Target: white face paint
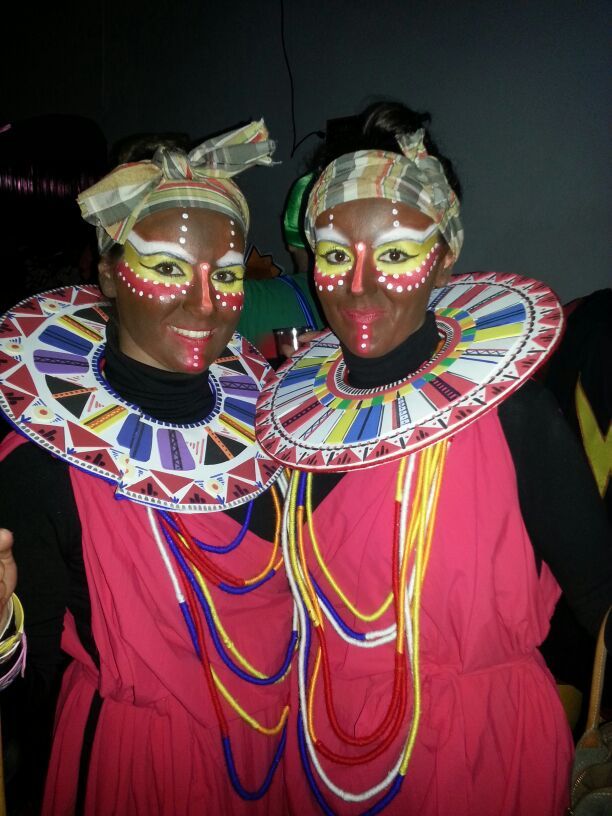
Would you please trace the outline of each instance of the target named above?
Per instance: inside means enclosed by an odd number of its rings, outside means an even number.
[[[134,228],[130,234],[126,243],[130,243],[133,248],[142,256],[162,254],[171,256],[184,261],[192,265],[196,263],[196,258],[183,247],[177,243],[162,241],[148,241],[139,236]]]
[[[400,225],[379,235],[373,244],[373,249],[394,241],[408,241],[418,243],[424,243],[435,233],[438,228],[436,224],[432,223],[429,227],[423,230],[414,229],[409,227],[404,227]]]
[[[244,256],[240,253],[234,250],[229,250],[220,258],[216,262],[216,266],[220,267],[242,265],[244,262]]]
[[[329,226],[318,227],[315,231],[316,243],[324,241],[338,243],[344,246],[349,246],[350,243],[348,238],[339,230],[330,224]]]

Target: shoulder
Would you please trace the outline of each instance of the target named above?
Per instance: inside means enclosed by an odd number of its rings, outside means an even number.
[[[9,471],[16,474],[26,474],[32,479],[37,481],[56,477],[63,472],[68,479],[68,463],[54,456],[41,446],[27,440],[15,447],[0,461],[0,469],[5,473]]]
[[[539,382],[532,379],[525,382],[520,388],[501,403],[498,409],[498,414],[504,430],[540,432],[565,432],[568,428],[557,401],[552,392]]]
[[[51,455],[48,451],[32,442],[28,441],[12,450],[0,463],[0,480],[3,486],[0,492],[0,506],[4,518],[13,517],[27,507],[27,514],[30,518],[46,516],[53,518],[62,517],[74,503],[68,463]]]

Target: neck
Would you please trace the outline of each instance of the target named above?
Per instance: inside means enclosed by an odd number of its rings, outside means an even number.
[[[358,388],[370,388],[383,387],[407,377],[433,356],[439,340],[434,313],[427,311],[422,326],[391,351],[381,357],[367,358],[355,355],[342,345],[343,355],[348,371],[347,378],[349,385]]]

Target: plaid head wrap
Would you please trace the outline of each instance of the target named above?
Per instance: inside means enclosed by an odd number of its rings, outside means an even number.
[[[100,251],[105,252],[114,244],[123,244],[136,222],[157,211],[177,207],[207,208],[237,219],[246,235],[249,224],[249,210],[243,194],[230,178],[255,164],[271,165],[275,144],[269,137],[264,121],[260,120],[206,141],[187,154],[182,151],[159,147],[151,161],[142,161],[120,165],[94,185],[81,193],[77,198],[83,218],[96,226]]]
[[[310,244],[314,249],[315,239],[314,225],[317,217],[327,209],[345,202],[370,198],[383,198],[402,202],[421,211],[435,222],[457,261],[463,242],[464,234],[459,212],[460,208],[458,198],[450,186],[438,159],[428,154],[423,143],[424,131],[420,129],[413,134],[397,139],[403,154],[372,150],[363,150],[341,156],[328,165],[311,191],[306,211],[305,230]]]

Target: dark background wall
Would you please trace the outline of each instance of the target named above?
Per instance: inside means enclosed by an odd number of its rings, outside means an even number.
[[[391,97],[433,114],[433,133],[455,162],[464,185],[465,248],[457,270],[496,269],[539,277],[553,286],[564,301],[610,284],[608,238],[610,191],[608,123],[610,73],[608,35],[610,3],[593,0],[533,0],[526,2],[371,0],[284,0],[285,43],[293,77],[297,141],[312,130],[324,129],[326,119],[353,114],[371,100]],[[70,113],[91,117],[101,126],[109,144],[130,133],[153,130],[186,131],[193,139],[263,115],[278,144],[279,167],[254,170],[240,178],[253,210],[252,240],[262,251],[272,252],[281,264],[289,264],[280,233],[280,215],[286,191],[318,139],[312,135],[292,154],[291,86],[281,41],[281,3],[277,0],[141,2],[109,0],[52,3],[38,13],[30,3],[17,10],[18,21],[3,36],[1,117],[4,123],[43,113]]]

